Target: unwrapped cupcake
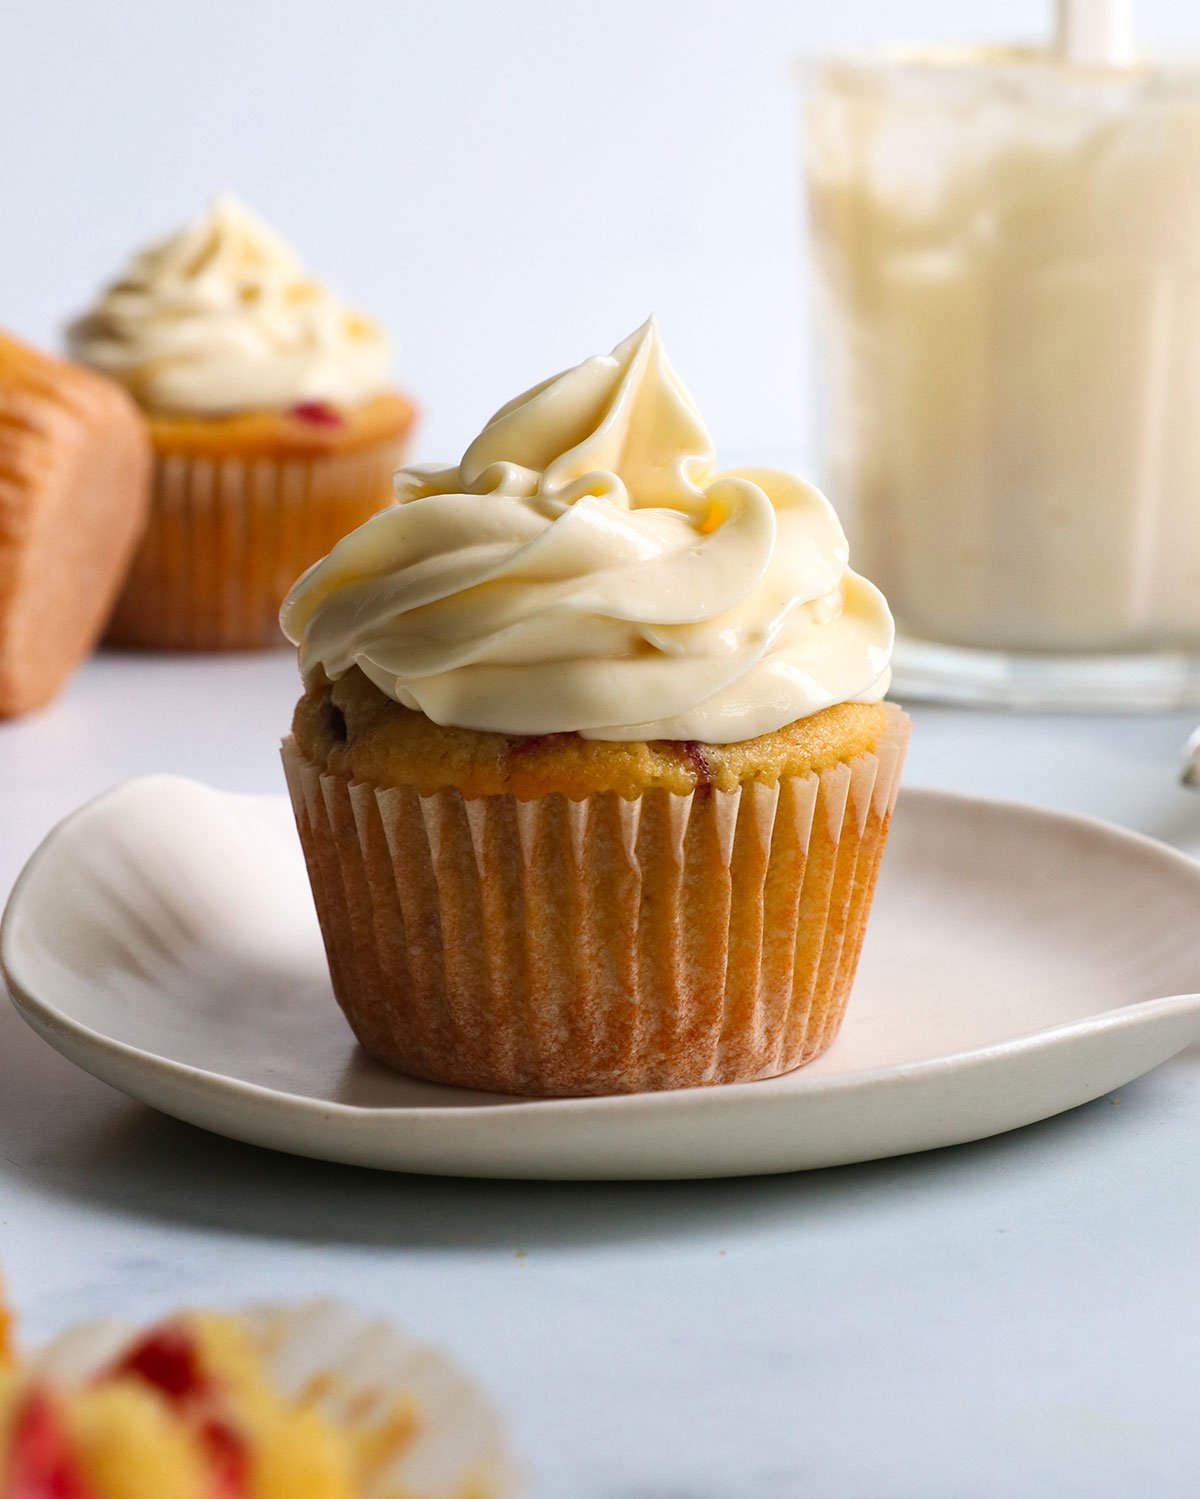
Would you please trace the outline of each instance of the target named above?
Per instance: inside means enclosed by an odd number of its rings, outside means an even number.
[[[499,1416],[474,1384],[440,1351],[420,1345],[386,1322],[369,1318],[339,1303],[327,1301],[226,1313],[183,1311],[143,1331],[112,1321],[76,1325],[41,1352],[25,1359],[0,1347],[0,1499],[511,1499],[520,1484]]]
[[[828,501],[801,479],[768,469],[716,470],[712,442],[649,322],[614,350],[540,384],[499,410],[455,467],[403,469],[396,477],[397,506],[363,525],[299,581],[283,609],[284,630],[299,647],[305,687],[283,755],[338,1000],[366,1051],[405,1073],[434,1081],[529,1095],[596,1094],[733,1082],[785,1073],[821,1053],[837,1035],[854,975],[909,731],[906,715],[886,702],[893,624],[881,593],[849,570],[846,538]]]
[[[344,307],[331,291],[309,277],[292,250],[238,203],[222,198],[200,220],[142,252],[67,334],[73,357],[123,383],[148,415],[156,457],[151,520],[107,633],[114,645],[205,650],[277,644],[279,604],[296,577],[344,535],[391,501],[390,483],[414,417],[411,402],[390,387],[388,342],[375,322]]]

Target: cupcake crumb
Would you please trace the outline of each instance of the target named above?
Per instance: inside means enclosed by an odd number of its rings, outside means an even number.
[[[507,794],[528,801],[553,791],[572,800],[607,792],[631,799],[652,788],[683,796],[732,790],[750,780],[773,784],[782,777],[808,774],[875,748],[885,724],[884,708],[878,703],[843,703],[754,739],[726,744],[666,740],[626,742],[590,739],[573,732],[518,736],[437,725],[422,714],[398,705],[355,667],[332,683],[319,671],[310,676],[292,725],[299,749],[327,771],[382,785],[411,786],[424,796],[453,785],[468,799]]]

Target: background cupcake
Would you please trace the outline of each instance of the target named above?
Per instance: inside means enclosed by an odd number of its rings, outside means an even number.
[[[391,500],[390,481],[414,417],[410,401],[389,387],[390,354],[385,336],[371,320],[345,308],[331,291],[308,277],[294,253],[240,204],[223,197],[196,223],[139,254],[90,311],[67,330],[73,356],[122,382],[147,413],[156,457],[151,519],[108,630],[114,645],[203,649],[265,646],[278,642],[278,607],[294,579],[337,540]]]
[[[299,582],[284,609],[284,629],[299,644],[306,686],[284,757],[338,998],[365,1049],[404,1072],[438,1081],[529,1094],[603,1093],[737,1081],[783,1073],[821,1053],[837,1033],[854,974],[908,733],[908,720],[884,698],[893,625],[882,595],[847,569],[847,543],[828,501],[796,477],[763,469],[717,473],[709,437],[649,323],[616,349],[536,387],[498,412],[455,467],[398,473],[398,506],[361,527]]]
[[[418,1343],[388,1323],[333,1300],[258,1307],[231,1313],[183,1310],[142,1331],[115,1320],[77,1323],[40,1351],[26,1358],[4,1345],[0,1306],[0,1494],[6,1499],[374,1499],[508,1499],[522,1487],[499,1415],[470,1378],[439,1350]]]
[[[106,621],[146,521],[151,459],[145,426],[135,405],[118,386],[78,366],[46,355],[0,332],[0,718],[23,713],[48,703],[92,649]]]

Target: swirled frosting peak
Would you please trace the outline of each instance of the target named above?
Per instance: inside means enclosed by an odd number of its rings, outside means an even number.
[[[199,220],[139,253],[91,311],[67,329],[72,356],[124,383],[143,405],[154,411],[214,415],[243,411],[284,409],[305,402],[321,401],[349,407],[361,404],[386,389],[391,358],[385,335],[372,321],[347,309],[329,289],[309,277],[292,249],[233,198],[219,198]]]
[[[877,589],[847,569],[848,545],[832,507],[815,488],[788,474],[766,469],[714,470],[714,449],[695,406],[667,359],[652,320],[615,349],[538,385],[498,411],[454,468],[404,468],[395,477],[397,504],[354,531],[297,583],[283,609],[283,628],[301,648],[302,669],[335,679],[356,665],[386,694],[443,725],[528,736],[570,731],[606,740],[688,739],[722,744],[766,733],[838,702],[884,696],[894,627]]]

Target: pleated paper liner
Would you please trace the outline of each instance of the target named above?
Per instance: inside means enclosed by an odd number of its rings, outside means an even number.
[[[522,1488],[500,1417],[477,1386],[442,1352],[419,1343],[386,1321],[371,1318],[340,1302],[325,1300],[301,1304],[252,1307],[234,1315],[245,1326],[273,1384],[285,1397],[313,1405],[332,1422],[363,1439],[363,1451],[375,1454],[361,1475],[363,1499],[511,1499]],[[139,1330],[116,1319],[77,1324],[33,1358],[34,1373],[68,1386],[86,1383],[118,1359],[136,1338]]]
[[[283,643],[277,617],[284,598],[295,579],[346,535],[392,501],[392,474],[403,457],[404,437],[346,453],[216,458],[179,453],[161,453],[156,457],[149,522],[107,630],[109,644],[156,649],[207,650],[260,648]]]
[[[413,1077],[492,1091],[539,1096],[617,1093],[744,1081],[788,1072],[822,1053],[836,1036],[851,989],[911,726],[906,714],[887,704],[887,727],[876,750],[817,773],[681,796],[654,789],[633,800],[605,793],[574,802],[556,794],[525,802],[504,795],[467,800],[454,789],[420,797],[414,789],[377,787],[323,771],[286,740],[284,760],[337,998],[362,1046],[374,1057]]]

